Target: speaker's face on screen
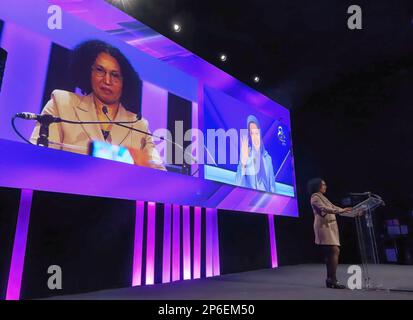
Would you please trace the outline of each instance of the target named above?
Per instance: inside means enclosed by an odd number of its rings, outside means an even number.
[[[261,141],[260,140],[260,130],[255,123],[250,123],[250,126],[249,126],[251,138],[252,143],[253,147],[257,150],[259,150]]]
[[[115,58],[110,55],[106,53],[100,53],[96,59],[95,63],[92,67],[91,82],[94,95],[98,98],[101,102],[109,105],[118,103],[122,95],[123,84],[123,80],[120,66],[118,62]]]

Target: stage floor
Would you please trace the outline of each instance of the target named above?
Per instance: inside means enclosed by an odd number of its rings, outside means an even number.
[[[338,290],[324,288],[325,266],[320,264],[302,264],[304,265],[285,266],[274,269],[268,269],[225,275],[218,277],[197,280],[176,282],[167,284],[106,290],[81,294],[54,297],[51,299],[62,299],[99,300],[111,299],[134,300],[239,300],[262,299],[266,300],[285,299],[328,299],[332,300],[343,299],[404,299],[413,300],[413,292],[387,290],[391,288],[409,289],[413,290],[413,266],[385,265],[370,266],[370,273],[377,285],[381,284],[384,289],[372,291],[362,290]],[[342,283],[346,284],[348,276],[347,265],[340,265],[338,275]]]

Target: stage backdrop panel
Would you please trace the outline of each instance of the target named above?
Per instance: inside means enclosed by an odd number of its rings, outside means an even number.
[[[267,215],[255,215],[243,214],[224,210],[220,210],[218,220],[219,225],[220,251],[226,253],[221,255],[221,272],[224,274],[242,272],[252,270],[269,268],[272,266],[271,255],[271,251],[270,230]]]
[[[21,291],[21,299],[28,299],[58,294],[98,290],[104,288],[116,288],[129,286],[132,275],[133,246],[135,219],[135,202],[131,201],[103,198],[99,198],[40,192],[34,192],[33,196],[24,268]],[[51,275],[46,272],[51,265],[58,265],[62,269],[63,289],[54,291],[50,290],[47,285],[48,279]]]
[[[74,195],[48,192],[0,188],[1,217],[6,224],[2,224],[0,259],[2,286],[2,299],[31,299],[117,288],[158,284],[212,277],[227,273],[239,272],[262,268],[278,267],[272,215],[253,215],[191,206]],[[49,289],[48,282],[53,275],[48,272],[51,266],[58,266],[62,273],[62,289],[56,290]]]

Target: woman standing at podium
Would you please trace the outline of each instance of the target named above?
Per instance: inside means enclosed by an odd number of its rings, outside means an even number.
[[[320,178],[316,178],[308,181],[308,190],[311,197],[311,204],[314,215],[314,223],[315,243],[322,247],[325,259],[327,274],[326,285],[328,288],[343,289],[346,287],[339,283],[336,276],[336,271],[338,266],[340,250],[339,232],[336,218],[336,214],[339,214],[351,211],[353,208],[341,208],[331,203],[325,195],[327,188],[325,181]]]

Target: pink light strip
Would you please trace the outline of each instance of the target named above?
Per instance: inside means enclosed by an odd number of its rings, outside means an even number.
[[[146,285],[150,285],[154,284],[154,280],[155,248],[155,231],[156,209],[156,203],[152,202],[148,202],[148,208],[147,231],[147,240],[146,263]]]
[[[172,206],[169,204],[164,204],[164,229],[163,248],[162,281],[162,283],[169,283],[171,280],[171,212]]]
[[[172,281],[176,281],[180,280],[180,206],[178,205],[173,205],[173,229],[172,260]]]
[[[199,279],[201,275],[201,208],[199,207],[194,207],[194,242],[193,263],[193,274],[194,272],[193,278],[195,279]]]
[[[212,277],[213,275],[213,210],[215,209],[207,208],[206,211],[206,277]]]
[[[274,215],[268,215],[269,228],[270,240],[271,258],[272,264],[272,268],[277,268],[278,266],[278,261],[276,243],[275,233],[274,220]]]
[[[183,268],[184,268],[183,272],[183,276],[184,280],[188,280],[191,279],[191,241],[190,232],[191,234],[190,225],[190,210],[189,206],[183,206]]]
[[[33,194],[32,190],[22,189],[21,194],[18,215],[16,228],[9,274],[6,295],[6,300],[19,300],[20,296],[21,284],[23,272],[29,224],[31,207]]]
[[[132,277],[132,286],[140,286],[142,282],[142,259],[143,237],[144,211],[144,201],[137,201],[136,204],[135,228],[134,243],[133,264]]]
[[[216,209],[212,209],[212,216],[213,232],[212,230],[213,236],[212,234],[213,240],[213,275],[215,276],[219,276],[220,274],[220,258],[219,253],[220,255],[219,248],[219,243],[218,222],[218,210]]]
[[[198,128],[198,103],[194,102],[192,102],[192,128],[193,132],[192,133],[195,139],[192,139],[192,148],[191,153],[194,158],[199,160],[201,158],[199,154],[201,153],[200,150],[203,150],[203,144],[202,146],[203,140],[201,143],[200,137],[198,133],[199,133]],[[194,176],[198,177],[199,175],[199,164],[196,163],[191,165],[191,173],[193,173],[197,172]],[[198,141],[195,145],[194,140]]]

